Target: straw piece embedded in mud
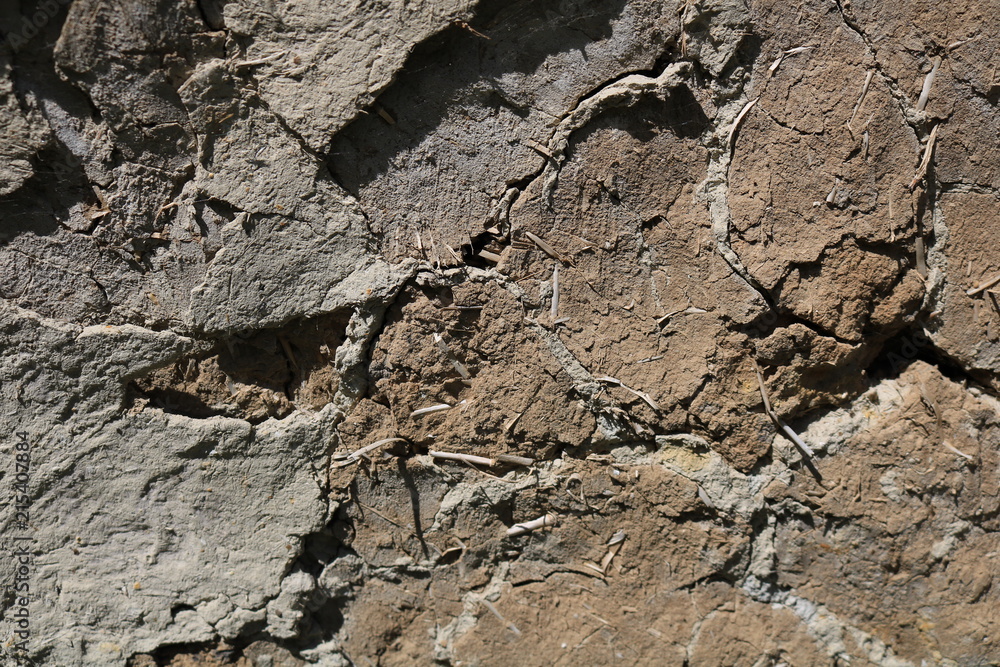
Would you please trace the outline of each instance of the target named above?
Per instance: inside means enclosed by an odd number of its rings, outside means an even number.
[[[642,400],[652,409],[657,413],[661,412],[660,406],[645,392],[631,388],[616,378],[607,376],[603,377],[595,378],[598,382],[602,382],[618,386],[638,397]]]
[[[440,334],[434,332],[433,339],[438,347],[445,356],[452,364],[455,369],[463,379],[468,379],[471,377],[468,371],[462,363],[456,358],[443,338]]]
[[[992,287],[1000,282],[1000,275],[997,276],[985,281],[965,292],[969,296],[974,296]]]
[[[553,268],[552,283],[552,296],[550,317],[554,325],[558,318],[559,298],[559,265],[557,264]]]
[[[811,449],[773,410],[767,394],[762,375],[755,360],[753,362],[761,396],[763,400],[765,411],[768,416],[774,423],[800,450],[811,458],[815,458],[815,454]]]
[[[486,250],[479,250],[478,256],[485,260],[490,262],[494,264],[498,264],[502,259],[500,255]]]
[[[924,240],[922,236],[918,235],[915,240],[915,246],[916,268],[921,277],[925,279],[928,277],[929,273],[926,261],[926,249]]]
[[[758,97],[746,104],[737,116],[731,128],[727,138],[727,145],[731,151],[732,150],[734,137],[746,115],[757,102],[760,98]]]
[[[646,363],[662,359],[664,355],[655,355],[653,356],[644,358],[634,362],[635,364]]]
[[[816,47],[812,45],[796,47],[784,50],[768,69],[768,78],[770,78],[782,63],[786,57],[807,51]]]
[[[273,61],[277,60],[286,55],[287,51],[280,51],[269,56],[253,60],[243,61],[235,63],[233,66],[237,68],[251,67],[269,63]]]
[[[697,490],[697,494],[700,500],[708,507],[713,510],[717,509],[716,506],[702,486],[698,484]]]
[[[499,620],[506,625],[509,630],[519,637],[523,634],[521,632],[516,625],[504,618],[490,601],[484,598],[481,601],[484,606]]]
[[[527,467],[533,465],[535,461],[531,458],[505,454],[503,455],[498,455],[496,459],[497,463],[503,463],[511,465],[518,465]]]
[[[807,444],[785,423],[775,414],[774,418],[780,427],[791,441],[795,444],[806,454],[811,458],[815,458],[815,454]]]
[[[931,70],[925,77],[920,95],[915,108],[919,111],[923,111],[928,101],[931,88],[933,84],[942,61],[939,55],[935,60]]]
[[[974,460],[974,457],[959,450],[946,441],[942,441],[943,446],[952,452],[970,461]]]
[[[515,524],[508,529],[506,534],[510,537],[524,535],[540,528],[558,525],[558,517],[550,513],[536,519],[526,522]]]
[[[869,90],[869,88],[875,72],[874,70],[869,70],[862,88],[862,90],[858,100],[855,105],[848,123],[848,128],[850,129],[857,113],[863,104]]]
[[[377,113],[387,124],[391,125],[395,125],[396,121],[382,106],[378,104],[374,104],[373,107]]]
[[[601,565],[602,573],[607,574],[608,569],[612,561],[622,548],[626,535],[624,531],[619,531],[608,541],[608,546],[609,548],[602,560]]]
[[[379,448],[390,443],[397,442],[405,442],[405,438],[394,437],[380,440],[365,446],[348,454],[334,454],[333,458],[337,462],[335,467],[344,467],[352,464]]]
[[[541,238],[529,231],[524,231],[525,235],[540,249],[554,259],[566,265],[572,264],[566,257],[565,257],[559,253],[551,246]]]
[[[979,38],[981,34],[970,38],[954,42],[948,45],[947,49],[949,52],[954,50]]]
[[[524,141],[525,144],[543,156],[550,160],[555,160],[555,158],[550,150],[542,144],[530,138]]]
[[[454,406],[449,404],[437,404],[435,405],[414,410],[409,415],[411,418],[444,411],[449,410]]]
[[[931,132],[926,145],[921,163],[913,179],[910,184],[909,189],[914,190],[921,180],[925,177],[930,164],[938,131],[940,124],[936,124],[933,128]]]
[[[524,412],[519,412],[508,420],[504,425],[503,429],[505,433],[510,434],[512,430]]]
[[[496,460],[484,457],[459,453],[445,452],[431,450],[427,452],[431,457],[439,459],[456,461],[482,465],[489,467],[496,465]]]
[[[299,371],[300,370],[294,354],[290,345],[286,338],[282,335],[278,335],[277,338],[290,364],[295,371]]]

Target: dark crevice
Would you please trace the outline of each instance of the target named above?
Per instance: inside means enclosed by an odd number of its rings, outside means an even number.
[[[176,619],[177,615],[183,612],[194,611],[194,607],[190,605],[186,604],[177,604],[172,606],[170,610],[170,614],[172,619]]]
[[[491,268],[495,264],[479,254],[484,251],[491,252],[498,255],[507,244],[502,236],[487,231],[470,237],[469,242],[462,245],[461,250],[462,258],[467,265],[484,269]]]
[[[0,210],[5,228],[0,237],[0,242],[25,232],[48,236],[70,222],[70,209],[81,203],[96,211],[95,196],[84,173],[82,162],[59,138],[56,126],[49,120],[52,131],[48,143],[27,157],[35,173],[18,190],[0,199]],[[53,47],[61,32],[68,10],[64,3],[51,2],[42,7],[38,2],[23,3],[16,26],[28,26],[37,14],[49,17],[39,30],[32,27],[31,36],[22,42],[16,30],[5,38],[11,48],[11,79],[16,99],[22,112],[34,111],[48,119],[49,113],[43,102],[47,101],[61,110],[68,109],[70,113],[84,113],[91,108],[89,99],[70,84],[59,78],[55,70]]]
[[[818,335],[822,337],[833,339],[838,343],[851,346],[858,346],[863,341],[846,339],[838,336],[833,332],[812,321],[790,312],[786,312],[779,320],[784,319],[784,323],[781,325],[786,327],[792,324],[799,324],[809,329]]]
[[[788,123],[779,119],[772,114],[764,107],[758,107],[772,122],[782,128],[801,136],[823,136],[826,132],[825,128],[814,132],[811,132],[799,129]],[[845,159],[845,162],[849,161],[856,153],[860,151],[859,147]]]
[[[751,81],[753,69],[760,57],[765,42],[765,38],[753,31],[749,25],[740,38],[740,42],[734,51],[733,56],[720,73],[718,79],[719,83],[725,83],[735,76],[740,78],[735,86],[734,95],[744,95]],[[712,79],[711,73],[701,67],[700,63],[696,62],[697,68],[695,73],[708,79]]]
[[[975,387],[984,393],[998,398],[998,392],[991,387],[992,373],[968,368],[935,345],[923,328],[922,323],[918,322],[895,335],[884,343],[871,363],[867,366],[866,371],[872,382],[896,379],[915,361],[922,361],[934,367],[944,376],[950,380],[965,387]]]
[[[232,0],[197,0],[197,6],[199,13],[207,28],[211,30],[225,30],[224,11],[224,7]]]
[[[42,150],[30,158],[35,173],[14,192],[0,198],[0,213],[4,221],[4,228],[0,235],[0,242],[9,241],[22,234],[28,233],[38,236],[47,236],[55,234],[62,229],[69,229],[70,210],[74,205],[94,199],[93,193],[88,187],[82,172],[71,169],[63,169],[65,152],[59,150]]]
[[[187,662],[193,658],[199,663],[211,661],[211,664],[236,664],[245,658],[243,648],[250,642],[238,641],[231,645],[227,643],[216,641],[205,642],[168,644],[161,646],[149,654],[144,654],[140,661],[139,656],[134,655],[129,658],[125,664],[129,667],[148,664],[148,659],[152,658],[155,665],[165,667],[177,664],[194,664]]]
[[[711,121],[689,87],[685,85],[679,85],[669,90],[663,98],[650,95],[630,107],[610,107],[590,120],[587,124],[572,133],[566,153],[566,161],[569,161],[575,147],[587,141],[593,134],[610,128],[625,132],[641,142],[651,141],[661,129],[665,128],[680,139],[700,139],[711,126]],[[614,83],[602,84],[596,94]],[[653,72],[648,75],[654,79],[663,72]]]
[[[748,323],[739,327],[740,331],[754,340],[765,339],[779,329],[788,327],[793,324],[799,324],[822,337],[832,339],[839,343],[852,346],[860,345],[861,341],[846,339],[841,337],[819,325],[786,309],[772,305],[772,309],[762,313]]]
[[[710,574],[699,578],[676,589],[677,591],[690,592],[708,585],[712,583],[723,583],[734,588],[738,587],[738,579],[725,572],[714,572]]]
[[[296,409],[318,409],[333,399],[341,381],[333,367],[336,350],[345,341],[348,313],[333,314],[297,320],[279,329],[267,329],[205,342],[210,348],[129,382],[126,394],[128,406],[137,407],[141,401],[170,413],[201,419],[217,416],[240,418],[255,424],[270,418],[284,418]]]
[[[291,640],[276,640],[277,644],[297,657],[301,657],[302,653],[334,639],[343,626],[345,619],[344,610],[354,596],[355,588],[361,584],[361,573],[348,567],[334,579],[340,582],[341,588],[332,591],[320,589],[307,600],[303,601],[305,608],[297,637]],[[353,535],[354,528],[342,505],[329,523],[320,530],[305,537],[303,541],[303,551],[291,569],[306,572],[317,579],[327,567],[338,568],[337,562],[360,562],[358,555],[349,545]],[[248,639],[271,638],[262,635]]]

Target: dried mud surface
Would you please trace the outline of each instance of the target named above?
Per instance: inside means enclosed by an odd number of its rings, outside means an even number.
[[[176,666],[201,665],[988,665],[1000,663],[1000,589],[993,586],[1000,536],[1000,227],[1000,3],[981,2],[543,0],[340,3],[246,0],[23,0],[0,7],[0,436],[4,456],[2,653],[5,664]],[[13,555],[20,544],[31,545],[26,570]]]

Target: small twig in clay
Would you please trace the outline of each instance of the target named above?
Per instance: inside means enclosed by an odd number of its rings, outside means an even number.
[[[503,463],[511,465],[518,465],[527,467],[534,464],[534,459],[513,455],[499,455],[496,459],[498,463]]]
[[[253,60],[237,62],[233,66],[237,68],[251,67],[269,63],[278,59],[286,55],[287,51],[281,51],[269,56]]]
[[[553,156],[550,150],[540,143],[531,139],[528,139],[524,141],[528,146],[545,157],[551,160],[555,158]]]

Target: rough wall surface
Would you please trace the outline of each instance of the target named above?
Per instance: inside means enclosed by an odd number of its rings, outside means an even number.
[[[322,3],[318,0],[24,0],[0,4],[0,448],[3,664],[90,665],[605,665],[987,665],[1000,663],[1000,586],[993,587],[1000,542],[1000,263],[1000,1],[773,0],[443,0]],[[515,527],[546,516],[540,529]]]

